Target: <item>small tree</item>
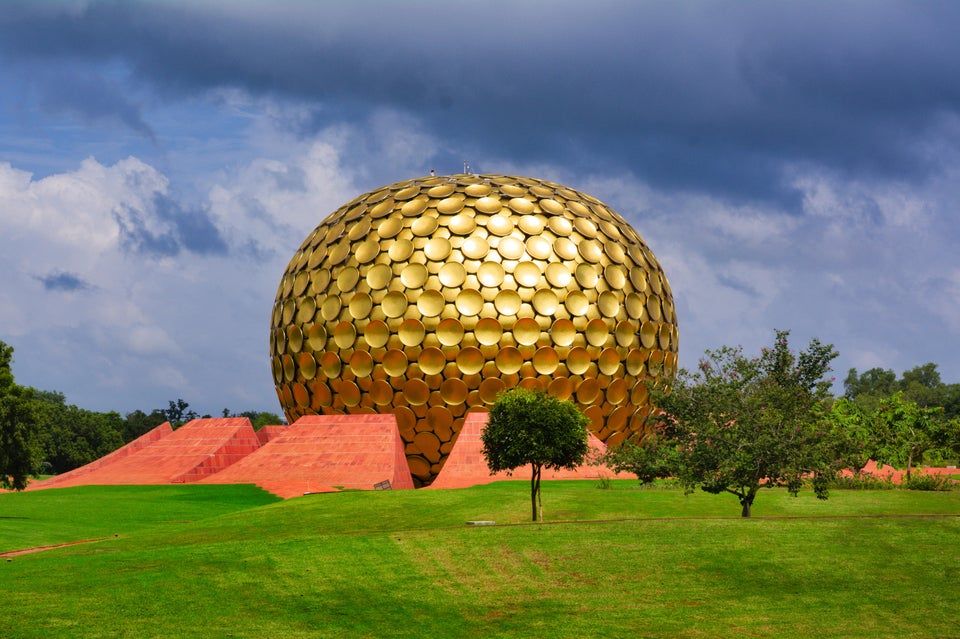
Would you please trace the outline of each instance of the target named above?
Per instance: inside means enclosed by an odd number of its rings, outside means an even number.
[[[876,452],[877,462],[899,466],[906,466],[906,479],[910,478],[914,463],[922,463],[924,454],[929,450],[946,445],[948,440],[947,429],[948,422],[942,419],[943,408],[927,408],[919,406],[916,402],[905,399],[903,392],[898,392],[880,401],[874,417],[878,446]]]
[[[13,348],[0,341],[0,488],[11,488],[15,490],[23,490],[40,461],[40,448],[37,436],[37,421],[32,390],[16,384],[12,373]]]
[[[825,408],[830,384],[824,377],[837,353],[831,347],[813,339],[807,350],[795,355],[789,349],[787,331],[777,331],[773,348],[765,348],[758,358],[746,358],[740,349],[727,347],[707,352],[696,374],[682,370],[669,394],[654,393],[654,402],[661,410],[652,415],[652,426],[660,449],[671,456],[672,473],[688,491],[698,488],[711,493],[732,493],[740,501],[743,517],[749,517],[755,498],[761,487],[783,486],[796,495],[806,478],[810,478],[818,498],[826,499],[828,482],[840,467],[841,458]]]
[[[588,451],[588,418],[569,401],[563,401],[544,393],[517,388],[502,394],[491,409],[488,423],[482,434],[483,452],[491,472],[511,471],[527,464],[531,466],[531,504],[533,521],[542,520],[542,503],[540,491],[541,473],[543,469],[575,468],[583,463]]]

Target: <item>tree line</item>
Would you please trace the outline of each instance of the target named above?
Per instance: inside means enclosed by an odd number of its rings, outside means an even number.
[[[0,487],[20,489],[25,486],[26,477],[31,474],[59,474],[89,463],[135,439],[166,421],[175,429],[193,419],[211,415],[200,415],[183,399],[170,400],[167,407],[146,411],[138,409],[122,415],[117,411],[104,412],[92,411],[68,403],[63,393],[17,385],[12,371],[13,348],[0,340]],[[265,425],[285,423],[274,413],[250,410],[237,413],[224,408],[222,417],[247,417],[257,430]]]

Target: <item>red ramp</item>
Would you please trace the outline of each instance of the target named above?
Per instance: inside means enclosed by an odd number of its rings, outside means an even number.
[[[132,484],[158,484],[194,482],[229,466],[259,448],[259,441],[248,418],[214,418],[194,420],[140,449],[118,460],[61,483],[57,487],[84,485]]]
[[[429,488],[462,488],[505,480],[530,480],[531,468],[527,466],[516,469],[511,476],[504,472],[491,474],[482,452],[481,434],[489,417],[488,413],[469,413],[451,451],[438,475]],[[573,470],[543,470],[541,479],[546,480],[569,479],[596,479],[602,476],[610,478],[630,478],[634,476],[624,473],[618,474],[605,466],[584,465]],[[590,432],[588,442],[590,449],[589,458],[605,453],[607,447]]]
[[[253,483],[283,498],[289,498],[312,492],[329,492],[346,489],[372,490],[383,481],[389,481],[391,489],[413,489],[413,484],[395,417],[388,415],[349,415],[305,416],[283,430],[281,434],[239,462],[220,472],[204,479],[203,483],[233,484],[238,483]]]
[[[103,468],[138,451],[151,445],[162,438],[171,434],[173,430],[169,422],[165,422],[136,439],[106,455],[85,465],[42,481],[30,483],[27,490],[62,487],[80,485],[87,482],[77,481],[82,477],[89,474],[93,471]]]
[[[257,436],[261,446],[281,435],[288,427],[284,425],[268,425],[262,427],[257,431]]]

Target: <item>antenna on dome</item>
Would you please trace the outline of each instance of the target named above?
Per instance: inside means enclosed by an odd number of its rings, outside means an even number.
[[[430,171],[430,175],[431,177],[435,177],[436,175],[436,173],[435,169],[431,169]]]
[[[463,173],[466,174],[470,174],[471,172],[469,162],[466,160],[464,160],[463,165]]]

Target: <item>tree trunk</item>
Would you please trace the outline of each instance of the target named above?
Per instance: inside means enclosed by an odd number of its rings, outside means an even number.
[[[543,515],[542,500],[541,485],[542,467],[538,467],[537,471],[536,490],[538,506],[538,519],[541,523],[543,520]]]
[[[757,492],[757,488],[751,488],[745,495],[741,497],[740,501],[742,508],[741,516],[744,518],[751,518],[751,508]]]
[[[537,500],[539,489],[539,484],[538,479],[539,469],[539,465],[531,465],[532,474],[531,475],[531,496],[532,518],[534,522],[538,521],[538,515]]]
[[[910,481],[911,475],[912,464],[913,456],[913,451],[911,450],[908,454],[907,466],[906,471],[906,479]]]

